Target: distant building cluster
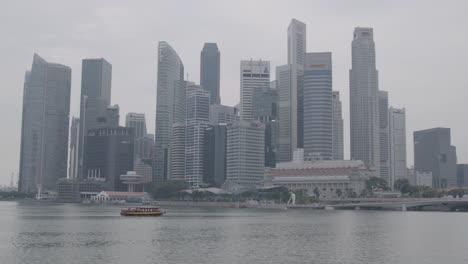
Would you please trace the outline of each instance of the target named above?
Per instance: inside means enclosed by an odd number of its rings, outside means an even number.
[[[468,187],[468,164],[457,164],[456,148],[450,144],[450,128],[435,128],[414,132],[414,170],[407,169],[406,110],[391,106],[388,92],[379,89],[376,65],[376,52],[372,28],[355,27],[351,44],[352,61],[349,73],[350,127],[350,160],[344,160],[344,139],[341,94],[333,86],[332,52],[308,52],[306,25],[293,18],[287,30],[287,62],[274,68],[268,60],[240,60],[240,103],[235,107],[223,105],[220,94],[220,81],[221,53],[216,43],[205,43],[200,56],[200,85],[184,79],[184,64],[174,49],[165,41],[159,42],[157,64],[156,118],[154,135],[147,132],[145,113],[126,113],[124,126],[120,125],[120,107],[111,103],[112,65],[104,58],[83,59],[82,63],[80,115],[69,120],[71,80],[71,69],[67,66],[47,62],[35,53],[31,70],[26,72],[24,86],[19,177],[18,190],[27,193],[56,192],[76,192],[88,195],[101,192],[139,192],[144,184],[176,180],[185,181],[191,189],[208,187],[239,188],[254,188],[264,185],[285,186],[293,190],[304,189],[311,195],[338,197],[358,194],[365,188],[364,181],[372,176],[384,178],[392,189],[397,179],[409,179],[412,183],[443,189],[459,186]],[[74,193],[60,196],[65,200],[76,200],[80,198]]]

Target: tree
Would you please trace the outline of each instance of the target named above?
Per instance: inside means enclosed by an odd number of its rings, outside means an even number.
[[[165,199],[170,198],[176,196],[178,192],[187,188],[187,183],[184,181],[165,181],[167,182],[158,183],[153,185],[151,189],[151,193],[154,199]]]
[[[375,189],[381,189],[385,191],[389,190],[388,183],[383,179],[379,177],[370,177],[366,182],[366,189],[371,192]]]
[[[318,199],[320,196],[320,192],[318,188],[316,186],[313,190],[313,192],[316,198]]]
[[[408,179],[403,179],[403,178],[401,179],[397,179],[394,184],[394,188],[399,191],[403,194],[409,193],[411,188],[409,183]]]

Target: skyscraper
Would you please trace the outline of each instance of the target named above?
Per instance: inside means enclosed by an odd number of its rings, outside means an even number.
[[[305,55],[307,51],[306,38],[306,24],[295,19],[292,19],[288,28],[288,42],[287,46],[288,50],[288,64],[291,68],[291,89],[290,93],[291,99],[290,98],[292,112],[291,113],[291,143],[293,148],[292,153],[298,148],[303,148],[303,135],[304,121],[303,119],[304,109],[303,86],[302,81],[305,59]]]
[[[167,42],[161,41],[158,47],[158,67],[156,115],[155,136],[154,175],[153,182],[160,182],[168,179],[170,166],[170,150],[171,144],[172,126],[174,122],[174,116],[177,115],[176,101],[180,99],[174,95],[177,94],[177,87],[183,79],[184,71],[184,67],[177,53]]]
[[[270,62],[261,60],[257,61],[250,60],[248,61],[241,61],[240,72],[241,83],[240,96],[240,120],[252,120],[253,97],[255,89],[260,89],[269,85],[270,81]]]
[[[305,63],[303,75],[303,97],[305,102],[303,115],[304,121],[303,131],[304,139],[304,156],[309,157],[313,156],[320,159],[331,160],[333,156],[333,142],[332,91],[332,56],[330,52],[322,52],[318,53],[305,53]]]
[[[344,160],[344,147],[343,128],[342,108],[342,104],[340,100],[340,91],[333,91],[332,94],[333,126],[332,125],[333,137],[332,135],[333,143],[333,160]]]
[[[175,94],[175,101],[174,118],[172,126],[171,142],[170,161],[170,173],[168,177],[171,180],[178,180],[185,181],[185,145],[186,137],[185,139],[186,131],[186,98],[187,86],[192,83],[187,82],[183,80],[179,80],[181,81],[176,81]]]
[[[279,125],[278,132],[279,130],[278,141],[277,162],[284,162],[291,161],[293,156],[293,149],[297,148],[297,141],[293,145],[293,135],[297,135],[296,129],[292,128],[297,126],[297,121],[295,126],[292,124],[292,116],[296,111],[292,108],[291,85],[291,65],[283,65],[276,68],[277,86],[279,103],[278,104],[278,117]]]
[[[205,129],[204,134],[204,148],[203,152],[204,158],[203,168],[204,172],[203,181],[206,184],[214,185],[219,187],[225,182],[226,178],[226,155],[227,133],[227,124],[217,124],[215,125],[210,125]]]
[[[203,184],[204,169],[203,171],[204,156],[203,152],[204,146],[204,141],[203,143],[205,129],[207,128],[209,121],[209,113],[210,93],[197,85],[192,84],[187,86],[187,94],[185,135],[186,139],[185,144],[185,179],[190,188],[196,188]]]
[[[380,177],[386,180],[390,184],[391,180],[389,170],[389,126],[388,115],[389,111],[388,100],[388,91],[379,91],[379,124],[380,130],[379,135],[380,149],[379,147],[380,153]]]
[[[220,53],[216,43],[205,43],[203,49],[201,53],[200,68],[200,84],[204,89],[210,93],[210,104],[221,104],[220,95]]]
[[[217,104],[213,104],[211,105],[210,106],[210,124],[216,125],[222,123],[231,123],[239,120],[239,112],[237,108],[229,106]]]
[[[350,108],[351,160],[361,160],[368,166],[369,166],[379,175],[380,150],[379,145],[379,137],[380,131],[379,122],[378,91],[378,74],[375,61],[375,45],[373,39],[373,28],[361,28],[359,27],[354,29],[354,37],[352,43],[352,68],[350,71]]]
[[[448,187],[457,187],[457,170],[456,165],[457,163],[456,148],[451,145],[451,141],[450,128],[433,128],[431,129],[423,130],[414,132],[414,166],[415,172],[432,172],[433,182],[433,187],[437,189],[444,189]]]
[[[68,178],[78,178],[78,154],[79,140],[80,136],[79,134],[80,130],[79,126],[80,122],[79,118],[77,118],[73,117],[71,122],[70,131],[70,138],[69,157]]]
[[[133,128],[135,138],[140,138],[144,137],[147,133],[145,115],[144,113],[127,113],[126,118],[125,126],[131,128]]]
[[[115,121],[115,110],[109,108],[111,101],[111,91],[112,69],[111,64],[102,58],[97,59],[84,59],[82,62],[81,91],[80,102],[80,133],[78,154],[79,158],[78,173],[79,178],[83,176],[84,157],[86,142],[85,143],[87,132],[88,130],[106,127],[115,126],[115,124],[109,125],[105,123]],[[107,117],[112,117],[109,121]]]
[[[39,189],[51,190],[55,189],[57,179],[67,177],[67,169],[69,121],[71,79],[71,69],[66,66],[54,63],[49,63],[35,53],[34,56],[31,71],[27,71],[25,77],[23,100],[19,178],[19,192],[34,193]]]
[[[399,179],[408,178],[407,167],[406,142],[406,118],[405,109],[399,109],[390,107],[388,113],[388,122],[389,134],[388,132],[389,139],[388,143],[389,149],[389,173],[390,177],[389,186],[393,187],[395,181]]]
[[[227,142],[226,181],[245,187],[258,187],[262,182],[264,174],[264,125],[258,121],[252,122],[242,120],[233,124],[228,124],[227,129]]]

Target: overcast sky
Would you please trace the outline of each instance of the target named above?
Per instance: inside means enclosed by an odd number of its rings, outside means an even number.
[[[291,19],[295,18],[307,24],[307,51],[331,51],[333,55],[333,89],[341,92],[345,125],[345,157],[349,157],[349,71],[351,64],[351,44],[353,29],[357,26],[369,26],[374,28],[380,89],[389,91],[390,106],[407,108],[407,130],[408,166],[413,164],[412,131],[440,126],[450,127],[452,131],[452,144],[456,145],[459,162],[468,162],[467,118],[468,80],[468,1],[374,1],[329,1],[257,1],[220,1],[60,1],[1,1],[0,6],[0,90],[0,111],[4,119],[0,139],[0,185],[9,183],[10,174],[18,171],[24,71],[30,69],[34,52],[48,61],[69,65],[72,69],[72,90],[70,118],[78,115],[82,58],[104,57],[113,65],[112,103],[120,105],[121,125],[127,112],[142,112],[146,114],[149,132],[154,133],[157,60],[157,43],[161,40],[168,41],[182,59],[191,81],[199,82],[200,52],[205,42],[217,42],[221,53],[221,99],[223,104],[234,105],[239,102],[239,64],[242,59],[257,59],[270,60],[273,68],[286,63],[287,28]]]

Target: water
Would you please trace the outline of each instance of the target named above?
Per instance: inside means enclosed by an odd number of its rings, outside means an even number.
[[[36,204],[20,202],[0,202],[0,263],[130,263],[134,264],[147,263],[323,263],[331,264],[340,263],[468,263],[468,213],[426,212],[346,211],[276,210],[193,208],[166,208],[167,216],[157,218],[119,217],[119,207],[91,206],[67,204]]]

